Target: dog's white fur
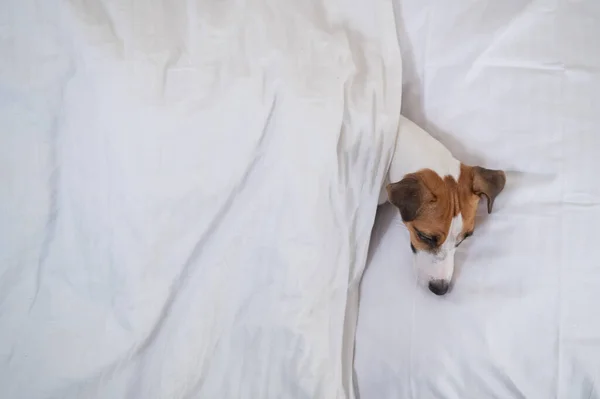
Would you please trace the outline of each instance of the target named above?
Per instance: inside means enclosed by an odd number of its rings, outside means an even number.
[[[387,192],[385,188],[389,183],[401,181],[406,174],[417,172],[423,169],[431,169],[442,178],[449,175],[458,181],[461,167],[461,162],[454,158],[450,151],[437,140],[413,122],[401,115],[399,125],[398,136],[394,153],[391,162],[387,178],[383,185],[378,204],[384,204],[388,199]],[[452,221],[447,238],[442,245],[439,251],[435,254],[418,251],[414,257],[417,270],[425,275],[429,281],[438,280],[443,280],[449,283],[452,278],[454,270],[454,256],[463,225],[460,212]]]
[[[407,174],[416,172],[423,169],[430,169],[437,173],[441,178],[450,174],[457,182],[460,174],[460,161],[454,158],[448,149],[423,129],[405,117],[400,115],[397,141],[386,180],[383,185],[379,200],[379,205],[383,204],[388,201],[386,187],[390,183],[400,181]]]

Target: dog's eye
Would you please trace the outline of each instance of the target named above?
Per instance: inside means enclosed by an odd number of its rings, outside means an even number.
[[[458,247],[464,240],[473,235],[473,231],[468,231],[470,232],[466,232],[460,242],[459,242],[454,246],[457,247]]]
[[[438,237],[436,236],[432,236],[425,234],[420,231],[416,229],[415,230],[416,234],[420,241],[421,241],[430,246],[435,246],[437,245]]]

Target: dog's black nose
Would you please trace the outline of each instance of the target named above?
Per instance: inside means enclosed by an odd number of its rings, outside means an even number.
[[[447,293],[449,288],[449,282],[445,280],[433,280],[429,282],[428,286],[431,292],[439,296],[443,295]]]

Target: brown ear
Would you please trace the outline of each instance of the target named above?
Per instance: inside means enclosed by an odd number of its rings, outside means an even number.
[[[491,213],[493,207],[494,201],[497,196],[504,188],[506,181],[506,177],[504,172],[500,170],[491,170],[476,166],[477,167],[473,167],[473,182],[472,189],[475,194],[479,196],[485,196],[487,200],[487,205],[488,213]]]
[[[404,177],[401,181],[387,185],[386,189],[388,193],[388,200],[399,209],[403,221],[408,222],[415,220],[421,207],[426,201],[430,201],[432,199],[432,195],[428,188],[426,187],[418,176],[412,174]]]

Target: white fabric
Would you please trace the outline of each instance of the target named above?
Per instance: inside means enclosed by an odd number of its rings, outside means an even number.
[[[600,265],[596,251],[600,218],[600,131],[600,50],[600,3],[596,1],[548,1],[396,0],[396,16],[404,64],[403,112],[447,145],[454,155],[465,162],[507,170],[507,185],[489,217],[481,207],[476,223],[475,235],[458,248],[456,285],[446,297],[436,297],[416,284],[406,230],[394,209],[386,205],[378,213],[367,269],[362,283],[355,365],[361,399],[412,398],[466,398],[587,399],[600,397],[600,319],[599,315]]]
[[[465,162],[508,170],[508,183],[491,216],[480,213],[475,236],[460,247],[455,288],[439,299],[415,284],[407,237],[393,209],[385,206],[378,215],[362,290],[354,369],[361,399],[402,398],[599,398],[600,373],[599,264],[595,251],[600,213],[599,147],[600,93],[600,5],[594,0],[452,0],[387,0],[319,1],[315,0],[63,1],[4,0],[0,12],[0,398],[352,398],[352,354],[357,286],[364,264],[380,183],[393,145],[402,90],[404,113],[429,131]],[[403,54],[403,89],[396,29]]]
[[[321,1],[317,0],[59,1],[3,0],[0,11],[0,398],[19,398],[353,398],[352,363],[359,281],[364,267],[380,189],[395,140],[401,101],[401,63],[392,5],[388,0]]]

